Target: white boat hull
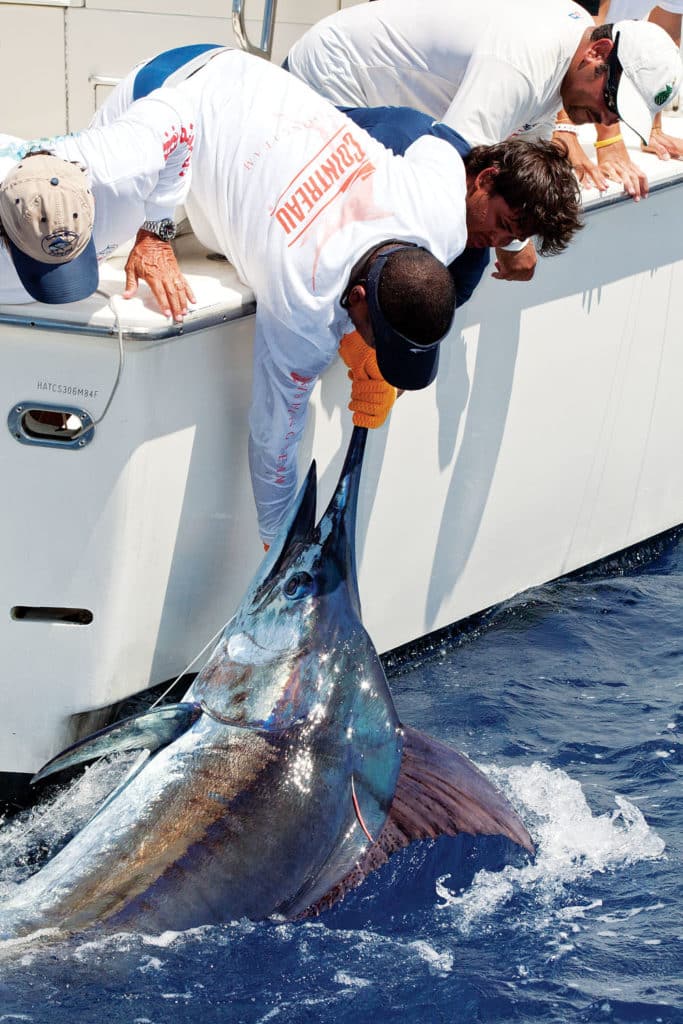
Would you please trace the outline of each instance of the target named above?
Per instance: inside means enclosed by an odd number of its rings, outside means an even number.
[[[488,279],[459,314],[451,338],[444,344],[436,386],[399,399],[387,427],[370,435],[359,509],[359,572],[365,622],[380,651],[387,651],[683,522],[683,479],[677,457],[683,422],[679,392],[683,371],[683,261],[680,256],[682,182],[662,188],[638,206],[626,201],[589,211],[586,228],[566,255],[541,264],[533,283],[515,286]],[[247,468],[247,415],[251,378],[251,298],[228,266],[209,262],[190,238],[183,263],[202,299],[181,334],[139,299],[125,305],[125,363],[113,402],[89,444],[78,451],[20,444],[7,428],[0,436],[0,454],[6,495],[2,547],[4,620],[0,623],[5,685],[1,771],[32,772],[75,736],[75,714],[106,706],[182,672],[235,608],[261,556]],[[72,319],[53,328],[41,322],[54,308],[0,307],[3,406],[8,413],[20,403],[74,404],[74,396],[53,389],[75,385],[91,393],[80,402],[94,420],[101,416],[119,365],[116,337],[101,334],[114,323],[105,299],[98,296],[56,315]],[[301,453],[302,470],[314,455],[319,465],[321,503],[331,492],[351,427],[344,367],[332,366],[316,389]],[[89,610],[93,622],[78,625],[35,612],[42,609]],[[105,269],[104,287],[121,290],[120,260]]]

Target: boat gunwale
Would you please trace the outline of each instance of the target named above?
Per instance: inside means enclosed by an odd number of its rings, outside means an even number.
[[[162,326],[146,328],[140,325],[123,327],[122,336],[124,340],[163,341],[194,333],[254,315],[256,308],[256,300],[244,300],[238,308],[229,309],[224,305],[216,304],[190,312],[182,323],[167,323]],[[118,334],[115,322],[99,324],[90,322],[82,323],[61,320],[47,316],[5,312],[0,307],[0,326],[30,327],[39,330],[102,337],[114,337]],[[587,217],[620,204],[633,202],[632,196],[623,191],[589,198],[584,202],[584,212]],[[674,176],[651,182],[649,189],[649,196],[675,188],[683,186],[683,171]]]

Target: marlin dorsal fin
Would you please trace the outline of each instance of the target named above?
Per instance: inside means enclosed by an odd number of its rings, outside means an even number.
[[[75,743],[47,762],[30,781],[35,783],[61,770],[110,753],[145,749],[154,751],[170,743],[189,728],[202,712],[200,706],[194,703],[179,703],[159,707],[153,710],[132,716],[96,732]]]

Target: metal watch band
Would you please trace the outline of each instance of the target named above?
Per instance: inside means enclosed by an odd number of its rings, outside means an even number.
[[[154,234],[162,240],[166,241],[170,241],[175,238],[177,230],[175,222],[169,218],[158,220],[145,220],[142,225],[142,229]]]

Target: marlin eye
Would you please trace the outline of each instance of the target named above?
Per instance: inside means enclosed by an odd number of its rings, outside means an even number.
[[[302,597],[311,592],[313,581],[312,577],[307,572],[300,572],[292,575],[285,584],[283,589],[286,596],[291,599]]]

